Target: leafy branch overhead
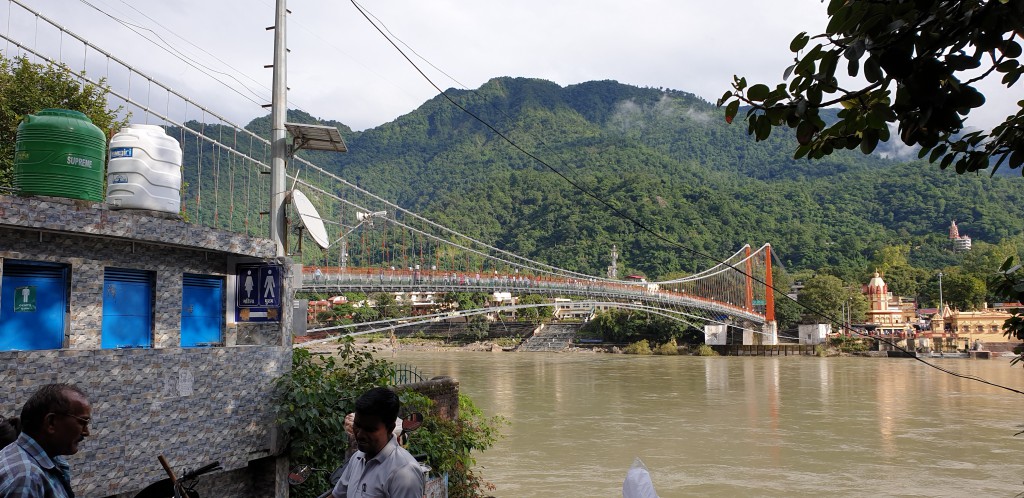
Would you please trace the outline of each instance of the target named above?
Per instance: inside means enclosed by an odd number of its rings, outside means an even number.
[[[1009,90],[1022,76],[1020,39],[1024,33],[1024,2],[1017,0],[918,1],[830,0],[828,10],[829,22],[823,34],[812,36],[802,32],[793,39],[789,49],[797,55],[783,75],[784,82],[773,87],[760,83],[750,84],[744,77],[735,77],[731,88],[717,103],[726,106],[725,118],[730,124],[745,104],[748,133],[764,141],[775,127],[786,126],[795,130],[798,143],[794,157],[821,158],[839,149],[859,149],[870,154],[880,142],[890,139],[890,124],[895,124],[903,144],[920,147],[920,155],[944,169],[953,165],[959,174],[1004,165],[1018,169],[1024,162],[1024,100],[1018,101],[1014,112],[990,131],[963,132],[968,114],[985,103],[985,96],[974,86],[981,80],[996,78]],[[819,109],[840,104],[837,121],[829,126],[819,115]],[[858,81],[857,87],[843,87],[846,81]],[[844,65],[846,76],[836,77]]]

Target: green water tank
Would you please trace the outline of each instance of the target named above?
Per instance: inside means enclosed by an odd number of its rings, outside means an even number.
[[[106,155],[106,136],[84,113],[63,109],[44,109],[37,114],[28,116],[18,125],[14,166],[14,183],[20,195],[43,195],[72,198],[100,202],[104,199],[103,190],[105,185],[104,162]]]

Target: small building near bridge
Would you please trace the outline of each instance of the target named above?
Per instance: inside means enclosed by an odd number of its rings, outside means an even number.
[[[291,263],[277,257],[272,241],[187,223],[175,214],[133,210],[112,210],[100,203],[59,198],[0,196],[0,365],[0,415],[17,414],[28,397],[42,385],[57,382],[75,383],[86,391],[93,408],[90,434],[77,454],[67,457],[73,470],[72,486],[80,497],[131,496],[150,484],[167,477],[156,457],[163,455],[176,470],[218,460],[225,470],[203,476],[201,494],[221,498],[275,496],[275,488],[286,488],[286,461],[273,410],[273,380],[291,369]],[[274,297],[275,307],[236,308],[236,304],[247,299],[256,305],[255,289],[264,297]]]

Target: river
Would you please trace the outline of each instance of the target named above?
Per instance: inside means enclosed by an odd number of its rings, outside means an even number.
[[[496,446],[478,455],[481,476],[496,485],[496,497],[621,497],[622,480],[635,458],[641,457],[661,498],[685,496],[1013,496],[1024,491],[1024,436],[1013,436],[1024,427],[1024,396],[944,373],[911,359],[787,357],[745,357],[637,356],[578,353],[400,352],[394,361],[415,365],[429,375],[450,375],[487,415],[501,415],[510,420]],[[1024,391],[1024,371],[1005,360],[935,359],[941,367]]]

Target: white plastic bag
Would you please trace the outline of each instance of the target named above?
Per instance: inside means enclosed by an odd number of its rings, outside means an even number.
[[[649,472],[638,456],[628,471],[623,484],[622,494],[623,498],[659,498],[654,488]]]

